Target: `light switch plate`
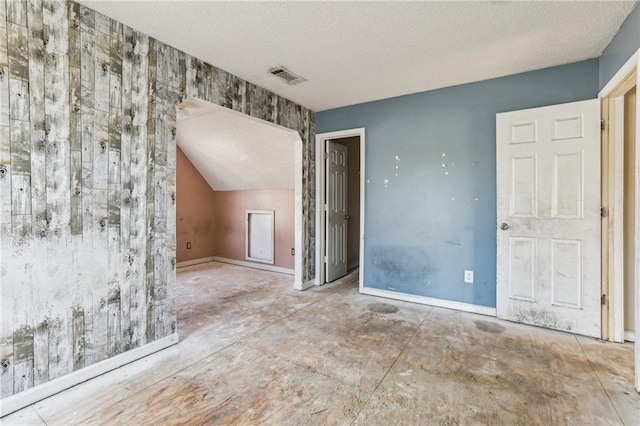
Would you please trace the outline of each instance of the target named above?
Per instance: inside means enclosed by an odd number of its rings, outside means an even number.
[[[467,283],[473,283],[474,281],[474,272],[471,270],[465,270],[464,273],[464,282]]]

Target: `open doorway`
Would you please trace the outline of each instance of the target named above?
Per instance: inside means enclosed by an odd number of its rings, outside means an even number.
[[[638,168],[640,164],[638,144],[638,102],[637,93],[640,50],[628,60],[600,92],[599,96],[602,100],[602,150],[603,154],[602,195],[603,210],[602,233],[603,247],[602,258],[603,306],[602,315],[603,321],[602,338],[618,342],[635,342],[635,387],[640,392],[640,348],[637,342],[637,335],[640,329],[640,259],[637,245],[640,238],[640,224],[638,214],[639,188],[638,177]]]
[[[220,297],[233,305],[249,297],[256,281],[264,280],[276,291],[280,288],[301,289],[301,216],[302,166],[301,141],[297,132],[195,98],[188,98],[177,106],[177,150],[176,237],[178,272],[178,329],[183,337],[220,314]],[[206,270],[206,274],[184,272]]]
[[[633,69],[603,100],[602,110],[604,126],[603,139],[603,261],[603,292],[606,296],[603,317],[607,326],[603,328],[603,337],[619,342],[628,341],[635,341],[635,269],[636,243],[634,238],[636,223],[636,142],[637,122],[636,107],[637,101],[636,90],[637,72]]]
[[[333,282],[358,268],[360,286],[362,286],[363,274],[364,202],[364,188],[365,152],[364,128],[344,131],[320,134],[316,136],[316,227],[317,231],[316,248],[316,284],[321,285],[328,282]]]

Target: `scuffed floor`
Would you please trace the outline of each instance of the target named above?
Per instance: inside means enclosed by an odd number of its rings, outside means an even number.
[[[210,262],[178,271],[178,326],[181,339],[179,344],[66,391],[2,419],[2,424],[117,424],[140,425],[181,424],[257,424],[290,425],[315,424],[410,425],[453,424],[541,425],[640,424],[640,395],[633,390],[633,346],[604,343],[591,339],[497,320],[493,318],[360,295],[355,273],[338,283],[301,292],[293,291],[290,276]]]

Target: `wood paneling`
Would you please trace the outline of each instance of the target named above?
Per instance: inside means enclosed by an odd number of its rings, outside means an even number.
[[[0,251],[0,294],[1,298],[0,331],[0,393],[2,398],[168,335],[176,330],[175,276],[176,228],[175,221],[176,105],[189,95],[297,130],[304,145],[304,280],[313,278],[313,153],[310,142],[314,135],[314,113],[76,3],[62,0],[0,0]]]

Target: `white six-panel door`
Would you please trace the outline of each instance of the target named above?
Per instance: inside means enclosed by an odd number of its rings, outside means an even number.
[[[499,318],[597,337],[601,336],[601,308],[600,163],[600,103],[598,99],[499,114],[496,118],[497,142],[497,314]]]
[[[328,141],[327,152],[327,218],[326,231],[327,235],[326,244],[327,249],[326,282],[331,282],[347,274],[347,221],[348,217],[347,204],[347,147],[332,141]]]

